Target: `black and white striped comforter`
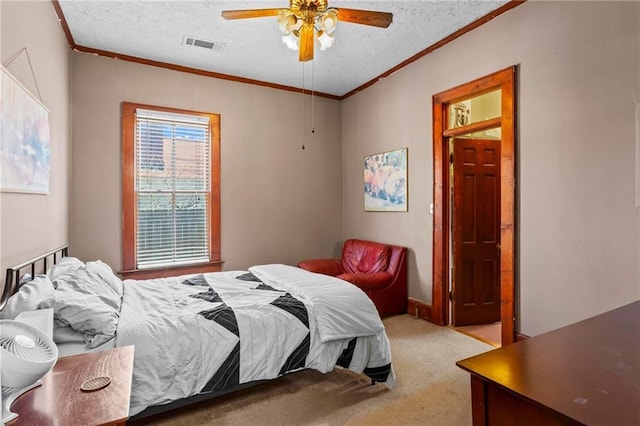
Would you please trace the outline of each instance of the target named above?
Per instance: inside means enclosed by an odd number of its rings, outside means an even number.
[[[126,280],[116,339],[117,346],[135,345],[134,371],[131,398],[130,415],[135,415],[150,406],[163,404],[203,392],[218,392],[245,383],[276,378],[286,373],[308,368],[327,373],[338,366],[362,373],[392,388],[395,382],[389,344],[383,325],[372,302],[360,289],[339,279],[284,265],[261,265],[245,270],[139,281]]]

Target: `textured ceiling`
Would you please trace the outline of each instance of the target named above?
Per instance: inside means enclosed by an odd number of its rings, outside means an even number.
[[[335,33],[336,41],[332,48],[321,52],[316,45],[315,59],[305,64],[298,62],[297,53],[289,49],[282,43],[276,17],[235,20],[226,20],[221,17],[222,10],[288,7],[288,0],[276,1],[151,1],[59,0],[60,6],[74,41],[77,46],[255,80],[298,88],[305,88],[318,92],[341,96],[372,80],[430,46],[503,5],[507,1],[329,1],[329,7],[384,11],[393,13],[393,23],[385,29],[343,22],[339,23]],[[185,35],[220,43],[223,49],[219,51],[183,45]]]

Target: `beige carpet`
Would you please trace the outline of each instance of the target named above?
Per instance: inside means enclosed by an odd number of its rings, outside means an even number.
[[[143,421],[135,424],[182,425],[397,425],[423,425],[452,426],[471,425],[470,376],[455,365],[456,361],[495,348],[447,327],[440,327],[407,315],[386,318],[384,322],[391,342],[394,369],[397,377],[397,384],[391,391],[379,383],[372,387],[368,378],[340,369],[327,374],[310,371],[298,372],[264,384]]]

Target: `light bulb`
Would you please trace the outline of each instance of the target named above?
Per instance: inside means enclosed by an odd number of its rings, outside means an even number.
[[[330,34],[334,31],[336,27],[336,23],[332,17],[328,16],[323,19],[324,29],[324,31],[329,34]]]
[[[291,14],[285,15],[287,14],[280,14],[278,18],[278,24],[280,31],[284,34],[288,34],[295,28],[297,24],[297,20],[295,15]]]
[[[322,22],[323,30],[327,32],[328,34],[332,34],[335,30],[337,25],[338,18],[337,17],[337,11],[334,9],[330,9],[325,12],[322,18]]]
[[[294,50],[298,50],[298,40],[291,32],[287,35],[282,37],[283,42],[289,49]]]
[[[320,31],[318,32],[318,36],[317,38],[320,43],[320,49],[324,51],[325,50],[329,48],[334,44],[335,38],[335,37],[330,35],[325,31]]]

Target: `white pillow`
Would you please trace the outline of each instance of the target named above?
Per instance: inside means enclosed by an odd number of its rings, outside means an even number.
[[[85,263],[74,257],[63,257],[58,263],[50,267],[47,271],[46,275],[50,278],[54,285],[54,288],[57,288],[60,282],[63,282],[67,279],[77,270],[86,265]]]
[[[119,316],[115,308],[106,304],[99,296],[86,294],[75,291],[71,286],[65,285],[58,289],[49,297],[40,303],[40,308],[54,308],[54,317],[61,327],[69,326],[74,330],[83,335],[88,348],[93,348],[113,338],[116,332]]]
[[[33,279],[32,275],[29,273],[25,273],[20,277],[18,285],[21,286],[25,284]]]
[[[90,262],[78,269],[64,281],[60,281],[56,291],[71,289],[75,292],[85,295],[97,297],[103,302],[118,311],[119,313],[122,301],[122,282],[112,273],[110,268],[104,263],[99,261],[95,262]]]
[[[65,326],[63,327],[58,324],[58,321],[54,321],[53,328],[53,338],[54,342],[58,344],[67,343],[85,343],[85,339],[83,335],[74,330],[69,326]]]
[[[5,319],[14,319],[20,312],[35,310],[42,301],[53,294],[55,291],[52,281],[45,275],[37,275],[34,279],[21,286],[18,292],[9,298],[5,307],[0,313],[0,318]]]
[[[115,275],[109,265],[99,260],[95,261],[87,262],[86,265],[87,270],[91,272],[96,274],[114,290],[118,296],[118,297],[122,298],[123,292],[123,283],[121,279]]]

